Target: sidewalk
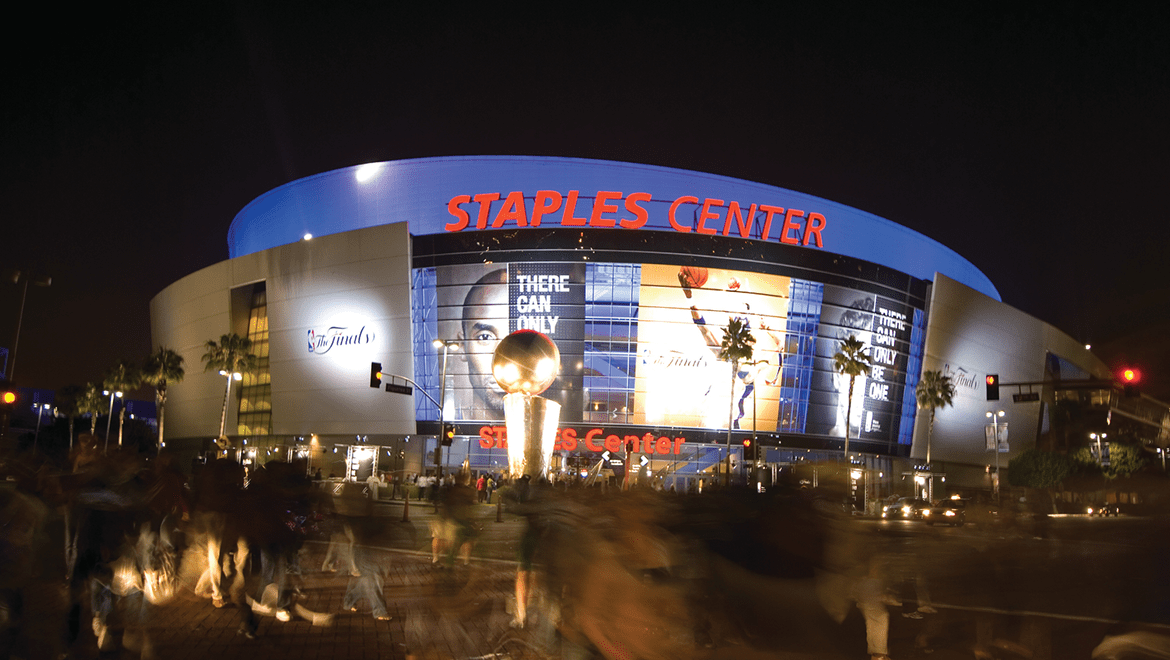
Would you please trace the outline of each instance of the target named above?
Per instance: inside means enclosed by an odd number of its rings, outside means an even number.
[[[313,542],[306,545],[298,604],[308,611],[329,615],[330,621],[320,620],[317,625],[300,615],[285,623],[268,616],[260,617],[258,634],[254,640],[237,633],[242,613],[231,605],[217,610],[209,601],[184,590],[170,603],[154,608],[146,622],[156,658],[215,660],[274,658],[405,659],[408,647],[422,658],[428,649],[448,658],[466,658],[490,654],[511,631],[504,603],[513,588],[515,569],[504,562],[473,562],[471,566],[443,569],[432,566],[429,555],[383,549],[373,550],[386,577],[384,593],[391,621],[375,621],[367,607],[357,613],[340,610],[349,577],[343,574],[319,572],[327,544]],[[74,657],[93,657],[93,638],[87,634]],[[100,658],[131,658],[137,655],[124,650],[114,654],[101,654]]]

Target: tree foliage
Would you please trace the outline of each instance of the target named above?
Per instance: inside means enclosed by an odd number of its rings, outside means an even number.
[[[915,389],[917,404],[920,409],[928,409],[930,413],[928,432],[926,461],[929,465],[931,459],[931,443],[936,412],[940,408],[944,408],[952,405],[956,392],[955,388],[949,376],[944,376],[940,370],[926,370]]]
[[[230,444],[225,435],[227,407],[233,373],[252,373],[258,368],[259,358],[252,352],[252,340],[235,333],[222,335],[219,340],[208,340],[205,344],[206,353],[202,357],[205,367],[205,372],[221,372],[227,376],[226,381],[219,433],[217,441],[222,448]]]
[[[77,385],[67,385],[57,391],[55,400],[58,413],[65,417],[68,421],[69,443],[71,448],[73,444],[75,419],[82,414],[81,406],[85,393],[85,388]]]
[[[205,365],[205,372],[250,373],[257,368],[258,358],[252,352],[252,340],[235,333],[222,335],[219,340],[208,340],[205,344],[205,353],[201,358]]]
[[[102,388],[94,383],[87,383],[83,388],[78,403],[79,413],[83,415],[88,414],[90,417],[91,426],[90,433],[92,435],[96,433],[96,426],[99,415],[107,411],[107,397],[102,394]]]
[[[718,354],[717,359],[730,362],[735,367],[744,362],[752,361],[755,339],[748,324],[741,317],[730,318],[727,326],[723,331],[723,336]]]
[[[731,392],[729,410],[725,485],[730,485],[730,468],[731,442],[735,403],[734,390],[735,381],[738,376],[739,365],[752,360],[755,340],[750,328],[743,318],[735,317],[729,319],[728,325],[724,329],[719,351],[716,359],[731,362]]]
[[[185,359],[174,350],[160,346],[156,352],[147,357],[142,372],[143,382],[154,387],[158,406],[158,437],[159,449],[163,445],[164,437],[165,408],[169,384],[181,382],[185,374],[183,364]]]
[[[1008,465],[1008,479],[1011,486],[1041,489],[1054,489],[1074,472],[1076,466],[1073,459],[1064,454],[1042,451],[1035,448],[1029,448],[1011,460]]]
[[[1148,463],[1139,447],[1131,444],[1120,442],[1110,442],[1108,448],[1109,465],[1102,467],[1095,453],[1095,447],[1083,447],[1074,453],[1073,458],[1082,469],[1098,472],[1108,480],[1112,480],[1128,477],[1143,469]]]
[[[122,359],[108,370],[103,381],[103,388],[109,391],[120,391],[127,395],[142,384],[141,371],[130,361]]]
[[[851,335],[840,343],[839,351],[833,356],[835,372],[849,376],[849,383],[847,399],[847,408],[845,420],[845,442],[844,451],[848,460],[849,444],[849,431],[854,388],[857,377],[868,374],[872,366],[871,358],[866,352],[869,347],[854,335]]]

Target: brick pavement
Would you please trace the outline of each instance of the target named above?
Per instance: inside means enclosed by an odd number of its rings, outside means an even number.
[[[384,593],[391,621],[376,621],[362,602],[358,614],[340,609],[349,577],[338,573],[323,573],[312,568],[320,566],[327,546],[323,543],[308,543],[303,558],[304,574],[298,579],[302,594],[296,602],[309,610],[329,615],[332,621],[319,626],[298,615],[286,623],[269,616],[260,616],[258,634],[253,640],[237,633],[242,613],[230,605],[218,610],[207,600],[184,590],[170,603],[153,608],[146,624],[157,657],[176,660],[216,658],[221,660],[275,658],[294,660],[313,658],[364,659],[405,659],[408,648],[422,657],[463,658],[486,655],[494,651],[502,638],[517,634],[509,628],[505,602],[513,586],[514,566],[498,561],[474,561],[471,566],[440,569],[432,566],[428,554],[379,548],[372,551],[385,575]],[[73,652],[74,657],[94,657],[93,636],[86,634]],[[124,649],[116,653],[101,654],[101,658],[129,658],[138,655]]]
[[[408,649],[421,658],[465,659],[507,651],[512,659],[563,657],[558,653],[537,654],[533,647],[550,648],[552,637],[548,621],[540,621],[540,606],[530,608],[530,626],[523,631],[511,630],[506,606],[512,591],[516,564],[508,560],[524,521],[505,515],[503,523],[495,523],[496,507],[482,506],[475,510],[484,529],[470,568],[437,569],[430,564],[428,522],[433,516],[433,507],[412,505],[410,523],[401,522],[401,503],[378,505],[375,515],[386,519],[383,532],[370,547],[385,576],[384,593],[391,621],[375,621],[367,608],[358,613],[340,611],[349,576],[319,572],[327,544],[311,542],[306,545],[300,603],[307,609],[332,616],[329,625],[315,625],[300,616],[284,623],[272,617],[260,617],[258,636],[252,640],[237,633],[242,613],[231,606],[216,610],[209,601],[184,590],[170,603],[153,609],[147,624],[157,658],[232,660],[238,658],[296,660],[317,658],[405,660]],[[891,622],[891,649],[900,660],[919,658],[944,659],[970,657],[970,618],[958,612],[921,622],[894,616]],[[763,650],[793,646],[782,639],[756,639],[756,649],[738,645],[696,650],[694,657],[707,660],[761,658],[829,658],[856,657],[852,650],[863,651],[865,631],[859,614],[854,609],[844,624],[827,630],[835,638],[818,650],[806,646],[797,654]],[[930,656],[914,647],[914,636],[934,619],[948,631]],[[93,636],[87,630],[70,657],[96,658]],[[1104,633],[1086,625],[1079,635],[1091,639],[1088,648]],[[138,657],[126,650],[99,656],[104,659]]]

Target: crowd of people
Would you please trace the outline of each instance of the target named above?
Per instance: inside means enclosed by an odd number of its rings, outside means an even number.
[[[209,607],[237,606],[242,636],[256,636],[260,616],[331,623],[332,613],[311,610],[301,592],[305,541],[315,538],[330,541],[320,571],[337,573],[348,581],[341,607],[386,621],[394,610],[387,601],[384,560],[370,546],[387,521],[371,514],[385,487],[395,497],[403,487],[419,488],[438,514],[429,517],[431,561],[435,571],[466,573],[482,530],[482,504],[491,501],[493,488],[507,513],[524,523],[514,543],[516,572],[509,608],[511,627],[577,651],[580,658],[700,658],[706,650],[742,646],[797,654],[862,645],[839,630],[861,630],[870,658],[888,659],[892,617],[922,621],[916,644],[927,650],[938,638],[969,635],[976,651],[1004,641],[994,613],[964,618],[947,614],[934,598],[941,585],[948,597],[987,598],[974,609],[996,611],[998,590],[1011,581],[1014,559],[993,551],[976,552],[938,569],[952,548],[867,525],[816,504],[826,494],[779,484],[766,496],[737,489],[707,488],[703,494],[667,493],[650,488],[607,489],[459,471],[438,482],[426,475],[322,485],[303,463],[273,462],[248,470],[233,460],[209,459],[189,480],[166,457],[113,450],[108,455],[87,439],[66,465],[9,461],[6,466],[15,488],[0,489],[0,612],[0,657],[61,658],[84,643],[104,652],[122,647],[141,657],[154,657],[149,622],[153,612],[183,590],[207,598]]]

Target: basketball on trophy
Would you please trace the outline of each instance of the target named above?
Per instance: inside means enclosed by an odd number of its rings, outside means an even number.
[[[523,393],[529,395],[538,395],[548,388],[556,379],[559,371],[560,361],[559,351],[551,339],[542,333],[532,330],[522,329],[511,333],[500,341],[495,350],[492,363],[492,373],[500,387],[507,393]]]

